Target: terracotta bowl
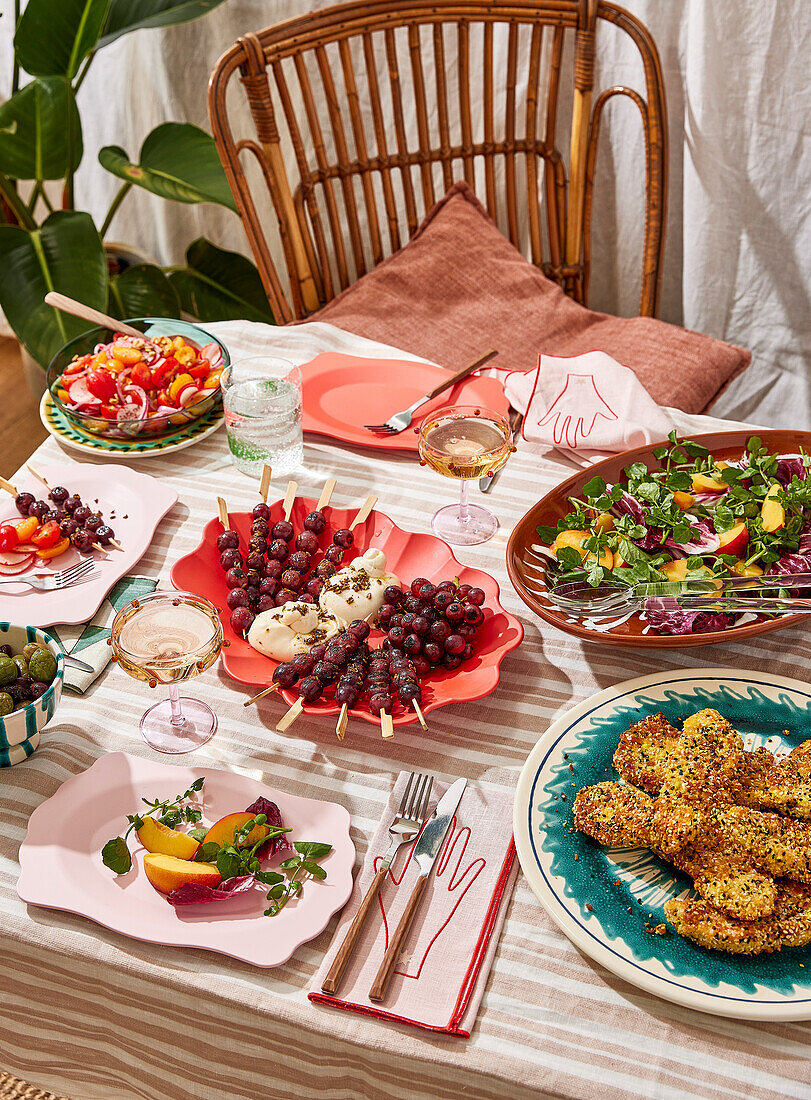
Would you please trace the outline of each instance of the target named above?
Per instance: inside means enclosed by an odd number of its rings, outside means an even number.
[[[507,569],[511,582],[526,605],[543,619],[570,634],[605,645],[633,647],[685,648],[737,641],[799,623],[805,616],[790,615],[780,619],[760,619],[723,631],[682,635],[643,634],[645,624],[636,614],[608,631],[592,629],[574,620],[539,597],[538,590],[545,588],[538,557],[529,554],[533,545],[540,543],[535,529],[540,525],[553,526],[571,510],[568,498],[579,494],[585,484],[595,476],[601,476],[608,483],[616,482],[624,469],[633,462],[643,462],[652,470],[660,467],[653,454],[654,449],[667,444],[667,440],[618,454],[578,472],[551,491],[527,512],[512,532],[507,549]],[[795,454],[802,450],[811,451],[811,432],[781,430],[747,431],[740,430],[699,435],[690,437],[709,449],[716,459],[734,460],[740,457],[749,438],[757,436],[772,453]]]

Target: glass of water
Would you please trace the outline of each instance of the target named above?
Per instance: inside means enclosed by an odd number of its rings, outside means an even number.
[[[235,465],[245,474],[259,478],[265,463],[272,465],[274,476],[283,476],[302,465],[303,458],[301,373],[298,367],[290,362],[269,354],[238,360],[222,371],[221,382],[228,443]]]

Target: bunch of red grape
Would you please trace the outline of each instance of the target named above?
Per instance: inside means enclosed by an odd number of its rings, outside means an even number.
[[[115,531],[106,523],[101,513],[93,510],[83,502],[78,494],[71,494],[66,487],[56,486],[49,490],[49,502],[36,499],[32,493],[26,492],[18,494],[14,501],[21,516],[34,516],[41,525],[53,521],[59,523],[62,536],[69,538],[72,544],[82,553],[91,553],[95,543],[105,547],[115,538]]]
[[[230,623],[236,633],[245,637],[257,614],[292,601],[316,603],[326,580],[335,573],[342,563],[345,551],[354,544],[354,534],[348,529],[339,529],[332,535],[332,544],[326,548],[320,561],[313,567],[314,560],[319,550],[319,536],[328,524],[322,511],[314,510],[305,517],[303,531],[295,536],[294,525],[283,519],[269,526],[270,508],[266,503],[259,503],[253,508],[250,538],[245,558],[240,551],[240,538],[235,530],[221,532],[216,543],[229,592],[226,603],[232,612]]]
[[[436,585],[424,578],[417,578],[404,593],[398,586],[388,586],[385,591],[385,603],[378,613],[377,624],[387,635],[384,645],[396,656],[410,658],[416,672],[422,677],[433,667],[441,666],[453,671],[473,655],[475,635],[484,618],[482,609],[486,596],[483,590],[454,580],[445,580]]]

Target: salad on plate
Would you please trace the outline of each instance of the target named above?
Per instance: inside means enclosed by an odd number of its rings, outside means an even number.
[[[775,575],[811,572],[811,454],[772,454],[756,435],[749,439],[739,460],[717,461],[705,446],[690,440],[679,440],[674,430],[668,444],[653,450],[659,467],[651,470],[643,461],[626,466],[621,480],[611,485],[598,476],[586,483],[580,496],[568,498],[572,509],[553,527],[540,525],[537,530],[548,560],[547,583],[550,588],[565,583],[584,580],[596,588],[607,581],[631,584],[670,581],[705,580],[710,577]],[[740,625],[742,614],[662,610],[646,612],[649,629],[666,634],[707,633]]]

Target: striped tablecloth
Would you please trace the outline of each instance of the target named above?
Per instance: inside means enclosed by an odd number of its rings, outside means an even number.
[[[114,750],[150,755],[137,733],[138,718],[155,695],[112,665],[85,698],[64,696],[57,717],[29,762],[0,774],[0,1014],[0,1066],[76,1100],[172,1100],[393,1097],[566,1098],[811,1097],[808,1051],[811,1024],[734,1022],[676,1008],[626,984],[579,954],[551,922],[521,878],[515,889],[477,1024],[469,1040],[431,1036],[314,1006],[305,997],[336,924],[299,950],[285,966],[266,972],[214,954],[154,946],[126,939],[76,916],[24,906],[16,897],[17,855],[31,810],[102,753]],[[415,725],[397,730],[395,741],[383,743],[372,726],[355,722],[345,742],[337,743],[331,724],[302,716],[284,736],[273,731],[282,705],[271,700],[246,712],[241,703],[248,693],[215,668],[196,681],[196,691],[215,708],[221,721],[215,739],[194,755],[199,764],[239,768],[297,794],[335,799],[350,809],[358,854],[362,856],[399,769],[412,766],[512,787],[530,749],[551,722],[574,702],[629,677],[671,667],[732,665],[800,676],[800,655],[808,653],[807,635],[797,627],[743,645],[645,653],[581,643],[528,615],[506,579],[503,554],[511,527],[537,498],[572,470],[522,443],[490,495],[503,527],[490,544],[460,551],[460,559],[493,572],[503,583],[502,603],[525,622],[525,642],[503,662],[500,687],[487,699],[432,713],[430,735]],[[255,503],[255,485],[231,468],[222,431],[196,446],[163,459],[139,461],[137,468],[173,482],[180,501],[164,521],[138,570],[167,584],[171,562],[195,546],[220,492],[236,510]],[[327,475],[339,478],[334,503],[349,506],[375,491],[383,509],[404,527],[425,532],[434,508],[451,500],[456,487],[408,459],[387,459],[321,442],[308,444],[300,491],[315,496]],[[35,455],[42,464],[75,460],[50,440]],[[679,427],[693,432],[717,427],[717,421],[680,416]]]

